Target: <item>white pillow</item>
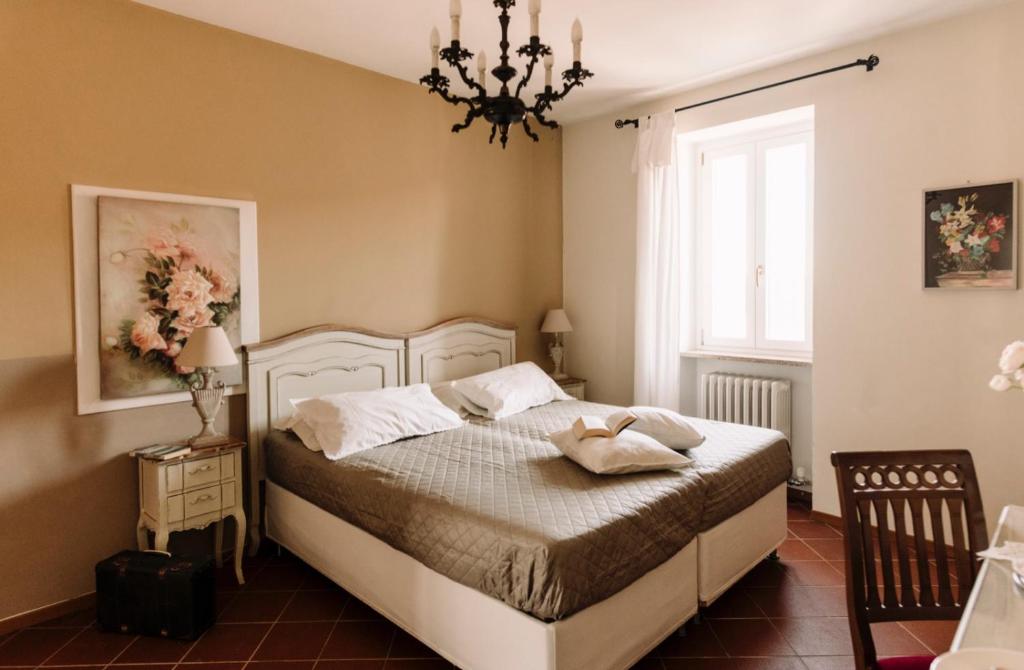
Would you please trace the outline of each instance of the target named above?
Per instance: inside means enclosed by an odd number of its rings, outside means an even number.
[[[443,404],[464,419],[471,415],[486,416],[486,410],[474,404],[454,388],[454,382],[448,381],[435,384],[431,386],[431,391],[438,399]]]
[[[472,403],[486,411],[484,415],[495,420],[513,415],[535,406],[543,405],[556,400],[572,400],[553,379],[532,362],[524,362],[455,381],[452,387]]]
[[[374,391],[341,393],[294,402],[297,417],[308,425],[327,458],[336,460],[363,450],[390,443],[403,438],[440,432],[462,426],[464,422],[456,413],[442,404],[431,392],[427,383],[412,386],[389,388]]]
[[[577,440],[571,429],[550,434],[548,439],[568,457],[588,470],[597,474],[620,474],[681,468],[691,464],[691,460],[641,433],[626,430],[611,438],[593,437]]]
[[[704,442],[705,438],[695,427],[680,414],[671,410],[654,407],[636,406],[629,409],[638,419],[628,426],[628,430],[639,432],[651,437],[667,447],[677,450],[698,447]]]
[[[299,418],[298,414],[293,412],[292,416],[285,419],[274,424],[274,428],[278,430],[289,431],[295,434],[306,447],[312,451],[319,452],[323,450],[316,438],[315,434],[305,421]],[[300,400],[292,400],[293,409],[295,403]]]

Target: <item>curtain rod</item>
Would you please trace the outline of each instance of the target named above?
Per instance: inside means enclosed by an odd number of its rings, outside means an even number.
[[[880,58],[873,54],[864,59],[859,59],[853,62],[762,86],[689,105],[677,108],[673,111],[677,113],[703,106],[781,86],[811,78],[844,70],[855,67],[865,67],[868,73],[872,71],[879,65]],[[614,122],[617,129],[621,129],[627,126],[633,126],[639,129],[639,119],[619,119]]]

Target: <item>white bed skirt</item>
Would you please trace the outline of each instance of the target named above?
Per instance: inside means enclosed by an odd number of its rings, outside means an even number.
[[[266,487],[266,535],[283,546],[463,670],[622,670],[630,667],[698,611],[697,540],[690,543],[675,556],[618,593],[563,620],[547,624],[493,598],[447,578],[369,534],[267,480]]]
[[[709,605],[751,569],[780,546],[787,536],[787,484],[781,484],[755,503],[697,537],[698,556],[699,597],[701,605]]]

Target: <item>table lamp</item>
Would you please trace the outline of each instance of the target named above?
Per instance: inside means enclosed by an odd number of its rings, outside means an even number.
[[[234,350],[223,328],[218,326],[198,328],[192,332],[175,362],[178,366],[195,368],[201,379],[191,385],[192,402],[202,421],[202,430],[188,441],[189,445],[197,447],[212,446],[229,441],[227,437],[219,434],[213,426],[222,403],[225,389],[224,383],[220,381],[213,383],[212,378],[217,368],[229,367],[237,364],[238,360]]]
[[[564,309],[554,309],[548,311],[540,332],[547,333],[554,333],[554,340],[549,346],[549,352],[555,364],[555,371],[551,375],[553,379],[561,380],[569,377],[562,369],[564,357],[564,348],[562,343],[561,334],[565,332],[571,332],[573,329]]]

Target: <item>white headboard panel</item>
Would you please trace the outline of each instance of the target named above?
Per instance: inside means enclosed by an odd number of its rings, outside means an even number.
[[[450,321],[418,333],[397,335],[335,326],[321,326],[308,329],[267,342],[245,347],[248,384],[248,422],[250,519],[249,523],[250,551],[255,552],[260,542],[262,519],[260,483],[264,478],[263,441],[276,423],[292,414],[291,400],[343,392],[371,390],[417,383],[446,381],[479,373],[515,363],[515,328],[498,323],[471,318]]]
[[[255,482],[263,479],[262,442],[273,425],[292,414],[291,400],[349,391],[370,390],[405,385],[405,337],[387,335],[332,326],[322,326],[309,329],[268,342],[246,347],[248,382],[248,442],[250,446],[250,471]]]
[[[436,383],[465,377],[500,368],[515,363],[516,345],[516,328],[501,324],[473,319],[457,319],[408,336],[408,384]]]

